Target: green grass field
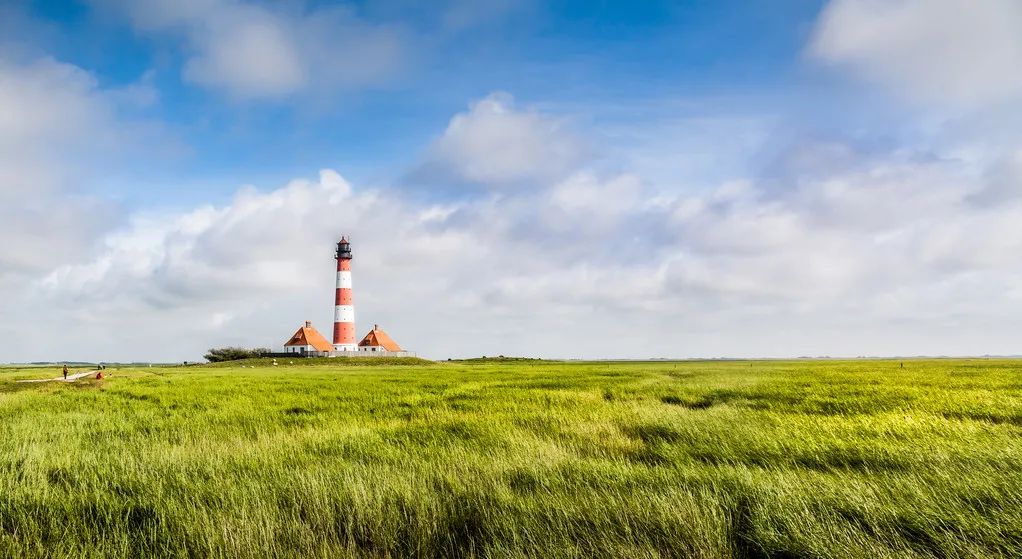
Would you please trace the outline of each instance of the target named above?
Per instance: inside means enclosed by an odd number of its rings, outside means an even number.
[[[969,360],[865,361],[626,363],[488,362],[402,365],[389,360],[363,365],[336,361],[276,367],[227,365],[156,369],[117,369],[108,380],[32,384],[14,383],[14,379],[56,376],[58,371],[0,369],[0,556],[425,557],[1022,557],[1022,361]]]

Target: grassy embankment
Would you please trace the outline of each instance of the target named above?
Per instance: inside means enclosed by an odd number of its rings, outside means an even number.
[[[955,557],[1022,557],[1022,361],[963,361],[849,362],[572,363],[522,362],[360,365],[231,366],[109,370],[109,380],[19,385],[10,381],[40,372],[0,370],[0,556],[381,556]]]

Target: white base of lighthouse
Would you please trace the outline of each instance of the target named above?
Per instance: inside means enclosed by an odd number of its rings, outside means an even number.
[[[354,352],[358,350],[357,344],[339,344],[334,346],[334,350],[338,352]]]

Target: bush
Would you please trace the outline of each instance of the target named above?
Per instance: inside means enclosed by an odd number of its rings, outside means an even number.
[[[272,352],[269,349],[261,348],[250,349],[238,347],[226,347],[224,348],[212,348],[203,356],[206,360],[213,363],[218,362],[231,361],[264,356]]]

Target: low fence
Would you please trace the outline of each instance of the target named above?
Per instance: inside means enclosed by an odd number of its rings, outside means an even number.
[[[307,352],[303,353],[287,352],[276,352],[264,354],[260,357],[281,358],[333,357],[417,357],[416,352],[404,351],[395,352],[387,351],[362,351],[346,352],[333,351],[329,352]]]
[[[335,351],[333,352],[324,352],[318,356],[331,357],[417,357],[416,352],[404,351],[393,352],[391,351],[367,351],[341,352]]]

